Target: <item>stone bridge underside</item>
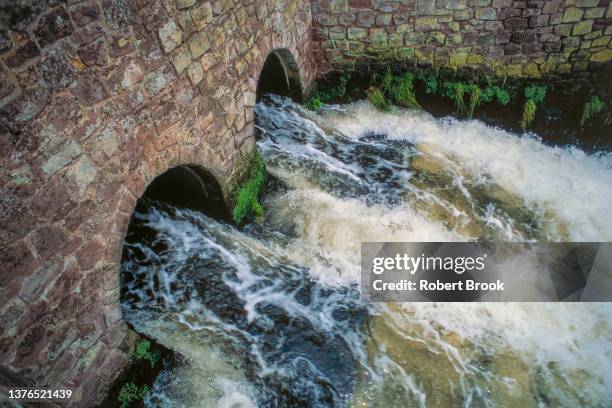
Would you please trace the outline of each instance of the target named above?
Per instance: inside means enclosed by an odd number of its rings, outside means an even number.
[[[82,406],[98,400],[127,361],[134,341],[122,320],[119,299],[119,266],[123,241],[134,206],[153,178],[178,165],[197,165],[216,177],[226,198],[243,173],[246,159],[254,147],[254,106],[258,77],[267,57],[273,50],[306,86],[315,78],[309,47],[310,8],[307,0],[98,0],[38,1],[4,7],[0,17],[0,384],[71,387],[83,397]]]

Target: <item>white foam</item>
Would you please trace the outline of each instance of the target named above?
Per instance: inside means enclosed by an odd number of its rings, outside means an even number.
[[[328,126],[332,126],[348,137],[357,138],[369,133],[383,134],[395,139],[408,140],[416,144],[427,143],[439,151],[456,157],[464,168],[475,176],[486,174],[491,177],[495,183],[525,199],[528,204],[538,207],[552,207],[564,223],[569,226],[572,241],[612,241],[612,206],[609,201],[612,196],[612,154],[589,155],[577,148],[571,147],[561,148],[544,145],[537,138],[526,135],[519,135],[490,127],[476,120],[459,121],[454,119],[438,120],[426,113],[407,110],[397,110],[391,113],[379,112],[366,102],[359,102],[345,107],[345,113],[330,112],[322,120]]]

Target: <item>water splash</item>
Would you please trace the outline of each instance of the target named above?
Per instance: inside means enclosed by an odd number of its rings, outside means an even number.
[[[612,155],[588,155],[573,147],[562,148],[547,147],[531,135],[518,135],[485,126],[477,121],[437,120],[425,113],[407,110],[379,113],[364,102],[326,108],[321,115],[308,112],[284,98],[274,97],[256,106],[259,147],[270,172],[286,186],[266,196],[266,222],[242,232],[196,213],[157,206],[136,218],[148,239],[127,240],[123,266],[124,316],[140,330],[183,355],[181,363],[159,377],[148,405],[209,406],[352,406],[356,407],[451,406],[608,406],[612,401],[612,381],[607,374],[612,370],[612,308],[603,304],[456,304],[442,303],[363,305],[358,296],[360,241],[463,241],[470,240],[595,241],[612,239],[612,218],[606,202],[612,195]]]

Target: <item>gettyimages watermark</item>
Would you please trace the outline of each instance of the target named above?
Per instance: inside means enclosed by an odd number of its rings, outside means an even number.
[[[429,302],[433,301],[466,302],[612,302],[612,243],[509,243],[493,244],[474,242],[450,243],[441,242],[419,243],[394,242],[390,243],[367,242],[361,245],[361,292],[364,300],[374,302]]]

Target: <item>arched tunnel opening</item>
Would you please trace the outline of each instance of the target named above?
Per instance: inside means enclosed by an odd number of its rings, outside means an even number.
[[[130,220],[123,247],[120,277],[121,285],[121,302],[124,306],[135,300],[130,298],[126,289],[131,283],[134,277],[130,270],[131,265],[138,263],[149,267],[153,275],[167,266],[163,264],[163,254],[168,248],[158,228],[160,219],[169,219],[179,212],[192,211],[197,218],[200,213],[213,220],[228,221],[229,218],[222,189],[215,177],[209,172],[198,166],[192,165],[182,165],[168,170],[153,180],[137,203]],[[138,248],[149,248],[153,251],[143,252]]]
[[[302,91],[299,76],[299,71],[293,55],[287,50],[283,49],[279,49],[271,52],[267,57],[259,76],[256,93],[258,103],[265,94],[273,94],[288,97],[297,102],[301,102],[302,96]]]
[[[142,198],[138,202],[136,210],[143,210],[142,206],[148,206],[153,202],[162,203],[177,208],[181,208],[199,211],[212,218],[219,219],[225,219],[227,214],[221,188],[213,175],[197,166],[185,165],[172,168],[153,180],[146,190]]]

